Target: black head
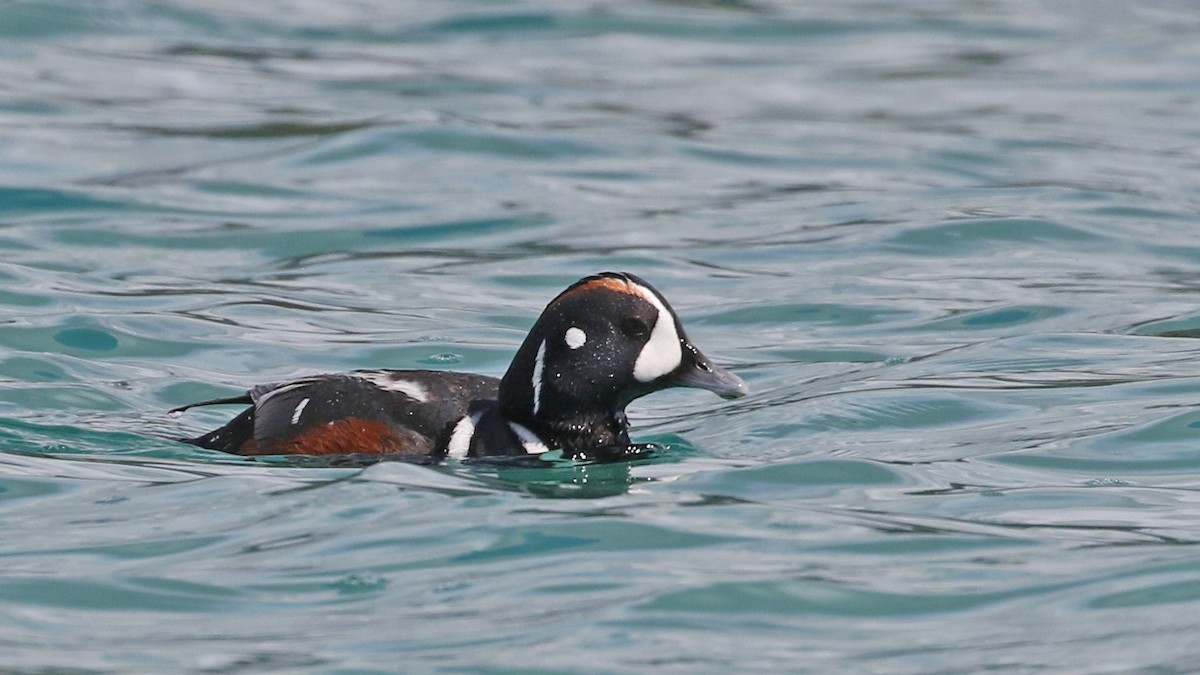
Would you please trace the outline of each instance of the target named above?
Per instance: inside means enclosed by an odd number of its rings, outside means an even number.
[[[550,302],[526,338],[500,385],[500,402],[506,417],[542,432],[550,425],[590,425],[614,418],[624,421],[623,408],[634,399],[657,390],[679,386],[705,388],[729,399],[744,396],[748,390],[741,378],[713,364],[689,341],[674,311],[654,288],[634,275],[607,272],[577,281]]]

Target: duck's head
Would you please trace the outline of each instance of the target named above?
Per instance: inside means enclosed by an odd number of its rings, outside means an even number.
[[[678,318],[662,295],[645,281],[631,274],[607,272],[584,278],[570,286],[549,303],[519,349],[500,386],[500,403],[507,417],[528,425],[544,421],[568,422],[576,416],[582,420],[621,413],[628,403],[648,393],[672,387],[692,387],[710,390],[725,398],[739,398],[749,393],[745,382],[731,372],[712,363],[688,338]]]

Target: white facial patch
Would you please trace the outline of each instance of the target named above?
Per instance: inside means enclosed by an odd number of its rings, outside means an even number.
[[[673,371],[681,364],[683,355],[681,343],[673,316],[658,297],[652,292],[640,286],[631,284],[639,291],[640,296],[655,307],[657,311],[657,317],[649,338],[639,354],[634,366],[633,375],[637,381],[646,383]]]
[[[536,355],[532,379],[533,401],[533,414],[536,416],[539,410],[540,404],[540,392],[542,385],[542,379],[546,346],[546,342],[544,340],[539,347]]]
[[[586,333],[580,328],[572,326],[565,332],[564,339],[567,346],[572,350],[577,349],[584,345],[587,339]]]
[[[421,384],[412,380],[396,379],[391,373],[378,371],[356,371],[352,375],[370,382],[379,388],[386,391],[398,392],[419,403],[426,403],[429,399],[429,394],[426,388]]]
[[[300,401],[300,403],[295,408],[291,418],[291,424],[294,425],[298,424],[304,410],[311,400],[307,397]]]

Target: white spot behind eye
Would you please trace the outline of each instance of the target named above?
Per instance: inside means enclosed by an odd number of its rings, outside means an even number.
[[[645,383],[671,372],[679,366],[682,360],[682,347],[673,316],[655,294],[641,287],[641,296],[657,308],[657,318],[648,340],[639,354],[634,366],[633,375],[637,381]]]
[[[573,350],[577,349],[585,344],[587,339],[586,333],[580,328],[572,326],[565,333],[564,339],[568,347]]]
[[[544,340],[539,347],[535,359],[534,370],[532,378],[533,398],[533,413],[536,417],[540,406],[540,392],[542,384],[542,376],[544,365],[544,359],[546,347],[546,343]]]

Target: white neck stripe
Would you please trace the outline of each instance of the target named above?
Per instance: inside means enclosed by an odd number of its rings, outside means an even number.
[[[537,416],[540,406],[540,392],[542,385],[542,381],[546,343],[544,340],[539,347],[536,355],[532,379],[533,405],[532,411],[534,416]]]

